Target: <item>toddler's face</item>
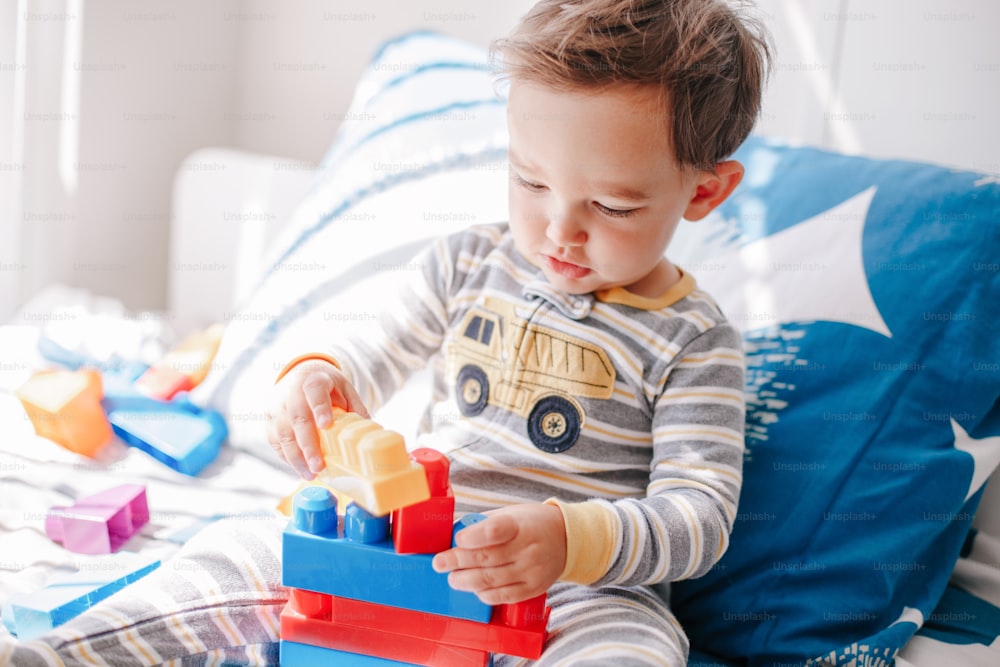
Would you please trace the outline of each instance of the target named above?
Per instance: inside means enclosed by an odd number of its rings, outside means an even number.
[[[698,175],[680,170],[675,163],[662,110],[650,89],[622,85],[600,93],[566,92],[515,79],[511,84],[508,106],[508,125],[510,141],[510,224],[518,251],[542,269],[554,286],[568,293],[578,294],[619,286],[644,296],[659,296],[676,278],[675,269],[663,258],[667,245],[697,189]]]

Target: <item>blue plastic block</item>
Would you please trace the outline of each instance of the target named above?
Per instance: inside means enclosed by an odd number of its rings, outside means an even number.
[[[396,554],[388,529],[389,516],[375,517],[353,503],[348,507],[343,527],[326,518],[318,520],[312,514],[335,515],[335,504],[329,491],[323,487],[313,485],[295,496],[292,517],[283,535],[283,585],[290,587],[397,607],[487,623],[491,616],[491,607],[481,602],[473,593],[453,590],[447,583],[447,575],[433,571],[431,554]],[[309,529],[318,525],[324,528],[314,533]],[[475,515],[465,521],[476,521]]]
[[[360,506],[351,502],[345,510],[345,525],[343,530],[345,534],[350,536],[353,541],[365,544],[378,544],[390,539],[391,535],[389,515],[385,515],[378,517],[373,515]]]
[[[192,403],[181,395],[170,401],[162,401],[134,393],[122,393],[107,395],[102,403],[115,434],[128,444],[141,450],[179,472],[194,476],[215,460],[228,434],[227,426],[221,414],[213,410],[204,409]]]
[[[129,378],[132,383],[147,369],[148,365],[136,359],[126,358],[114,353],[105,358],[99,358],[85,353],[83,343],[76,349],[70,349],[53,339],[43,331],[40,335],[37,344],[37,348],[41,356],[49,361],[70,370],[76,370],[84,367],[98,369],[102,373],[105,384],[111,381],[110,377],[121,378]]]
[[[89,561],[90,568],[79,572],[54,579],[39,591],[15,596],[3,610],[5,615],[9,613],[11,617],[4,617],[4,625],[21,640],[30,640],[68,621],[137,580],[156,569],[161,561],[129,552],[121,552],[115,555]]]
[[[65,367],[71,370],[75,370],[83,366],[97,367],[98,363],[97,360],[81,352],[69,349],[55,341],[43,333],[39,336],[37,345],[39,353],[47,360]]]
[[[292,521],[305,532],[316,535],[336,533],[338,528],[337,500],[328,490],[318,487],[307,487],[294,496],[292,508]]]
[[[413,663],[406,663],[377,657],[358,654],[300,643],[281,640],[280,645],[280,664],[286,667],[328,667],[332,665],[339,667],[390,667],[395,666],[412,667]]]
[[[0,610],[0,620],[5,629],[13,636],[17,636],[17,630],[14,620],[13,603],[20,595],[15,595],[5,599]]]

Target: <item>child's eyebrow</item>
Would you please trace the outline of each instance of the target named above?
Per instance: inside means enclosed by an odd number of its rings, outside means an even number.
[[[619,199],[636,202],[641,202],[651,199],[650,195],[644,191],[614,183],[596,183],[595,187],[616,199]]]
[[[512,164],[517,167],[524,168],[530,168],[530,165],[527,164],[516,155],[512,150],[508,149],[508,161]]]
[[[633,202],[644,202],[651,199],[651,195],[644,191],[618,183],[608,182],[597,182],[592,185],[592,187],[609,196],[615,199]],[[521,160],[512,150],[508,149],[508,161],[517,168],[537,173],[538,169],[532,165]]]

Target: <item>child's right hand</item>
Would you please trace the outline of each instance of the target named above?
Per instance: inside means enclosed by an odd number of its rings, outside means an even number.
[[[309,360],[296,366],[275,385],[268,417],[267,438],[273,449],[304,478],[310,480],[325,467],[317,429],[329,427],[332,422],[332,407],[336,406],[368,418],[368,413],[355,388],[338,368],[328,362],[320,360]]]

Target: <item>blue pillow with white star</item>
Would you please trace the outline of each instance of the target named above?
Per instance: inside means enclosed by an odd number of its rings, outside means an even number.
[[[729,550],[714,570],[701,579],[675,584],[671,601],[698,654],[750,665],[808,663],[885,666],[931,614],[942,595],[972,521],[984,482],[1000,460],[1000,226],[1000,183],[996,177],[924,164],[853,157],[752,138],[736,154],[748,169],[745,181],[713,217],[681,227],[667,255],[693,275],[743,333],[748,360],[748,406],[743,494]]]

